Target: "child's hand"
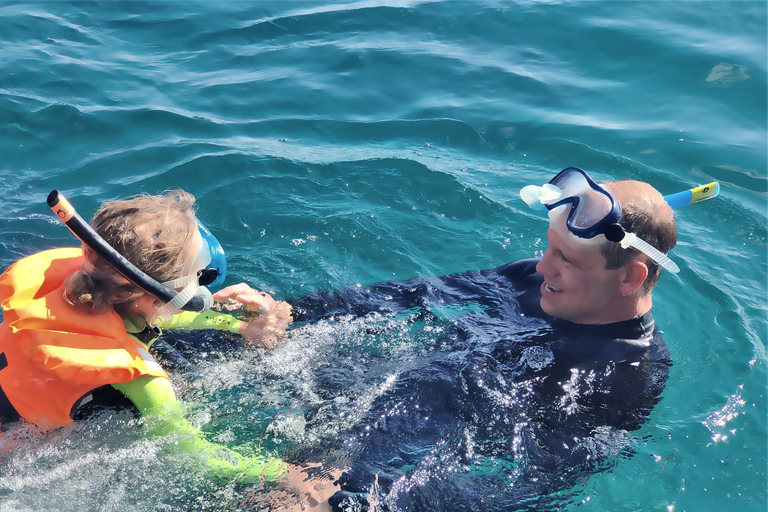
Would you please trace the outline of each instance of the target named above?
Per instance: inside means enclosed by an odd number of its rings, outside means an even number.
[[[292,322],[291,311],[291,306],[285,302],[274,300],[269,294],[255,290],[245,283],[241,283],[224,288],[213,294],[214,300],[225,303],[221,308],[235,313],[240,309],[243,313],[241,319],[245,325],[241,327],[241,334],[245,340],[255,345],[271,349],[276,347],[279,339],[284,336],[288,325]]]

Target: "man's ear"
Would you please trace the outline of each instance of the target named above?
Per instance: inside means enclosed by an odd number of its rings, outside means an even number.
[[[623,296],[628,296],[634,293],[642,287],[649,273],[649,269],[645,263],[639,259],[635,259],[625,266],[623,276],[620,285],[620,291]]]

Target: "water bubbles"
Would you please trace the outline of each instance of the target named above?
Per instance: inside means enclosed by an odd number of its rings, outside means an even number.
[[[523,362],[536,371],[539,371],[551,364],[554,360],[554,355],[551,350],[547,347],[533,346],[535,347],[528,347],[523,350],[522,357],[522,362]]]
[[[706,421],[701,423],[708,428],[712,434],[712,438],[713,443],[723,442],[728,440],[728,434],[735,434],[736,429],[729,430],[725,428],[728,423],[744,413],[743,409],[746,404],[745,400],[741,396],[741,391],[728,397],[726,404],[719,410],[709,415]]]

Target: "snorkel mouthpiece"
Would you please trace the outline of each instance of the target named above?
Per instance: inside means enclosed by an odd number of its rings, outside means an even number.
[[[174,296],[172,300],[168,302],[159,308],[150,322],[151,326],[156,326],[171,320],[174,314],[178,313],[188,301],[195,297],[203,299],[204,311],[208,310],[213,304],[213,298],[211,292],[205,287],[200,287],[196,281],[190,281],[183,289]]]
[[[556,202],[562,195],[562,190],[557,186],[547,183],[542,186],[530,185],[523,188],[520,192],[521,197],[532,209],[541,211],[546,210],[548,204]]]

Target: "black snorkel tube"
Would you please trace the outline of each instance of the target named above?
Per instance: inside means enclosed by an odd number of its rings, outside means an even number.
[[[77,213],[69,201],[57,190],[53,190],[48,196],[47,204],[61,221],[71,230],[74,235],[90,248],[111,267],[125,278],[145,292],[165,303],[170,302],[176,296],[177,292],[152,278],[129,261],[111,246]],[[187,303],[182,306],[182,310],[201,312],[209,309],[203,297],[193,296]]]

